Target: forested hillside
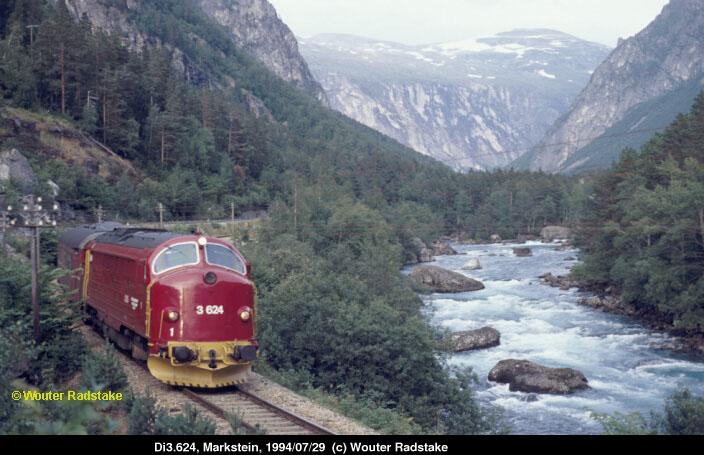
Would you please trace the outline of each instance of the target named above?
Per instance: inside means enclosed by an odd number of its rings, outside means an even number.
[[[124,12],[155,43],[139,52],[129,50],[118,36],[107,34],[84,19],[76,22],[61,1],[13,0],[0,4],[0,89],[2,104],[72,124],[132,162],[142,175],[95,176],[88,169],[45,158],[41,149],[21,149],[43,182],[49,178],[60,185],[59,202],[80,214],[101,205],[113,216],[153,220],[157,203],[164,203],[168,218],[218,217],[232,201],[238,210],[267,208],[271,216],[259,244],[248,247],[261,297],[258,302],[264,361],[299,384],[358,400],[369,407],[410,417],[416,430],[478,433],[495,431],[493,413],[481,410],[473,399],[470,376],[446,371],[439,336],[420,315],[421,302],[398,272],[417,247],[415,236],[429,242],[442,234],[456,233],[482,238],[497,232],[505,238],[538,231],[544,224],[574,221],[581,199],[570,181],[563,177],[511,172],[460,174],[330,110],[276,76],[238,49],[224,30],[208,20],[193,3],[173,0],[140,2],[139,9]],[[0,295],[0,313],[8,311],[20,294],[9,282]],[[193,65],[186,73],[174,67],[176,53]],[[0,149],[19,147],[9,132]],[[9,200],[18,194],[9,184],[4,196]],[[41,384],[42,379],[20,370],[19,374]]]
[[[594,179],[580,228],[580,243],[585,253],[584,264],[576,270],[577,275],[591,285],[601,289],[609,287],[621,294],[624,303],[632,305],[641,313],[672,324],[675,328],[688,333],[704,333],[704,175],[704,94],[700,94],[689,115],[682,115],[663,133],[655,137],[638,151],[626,150],[613,168]]]
[[[63,116],[136,164],[149,177],[137,183],[123,179],[117,188],[103,187],[100,194],[82,195],[88,200],[139,218],[152,218],[157,202],[163,202],[173,217],[185,218],[207,214],[208,209],[222,210],[233,199],[239,208],[264,207],[279,197],[292,204],[295,187],[317,185],[338,187],[356,199],[382,211],[403,201],[425,207],[443,230],[468,230],[471,236],[499,229],[507,237],[537,226],[535,220],[554,222],[564,219],[570,210],[566,195],[567,180],[535,174],[504,173],[459,175],[379,134],[325,108],[264,69],[234,46],[223,29],[212,23],[189,2],[144,2],[139,14],[130,11],[139,26],[163,44],[137,53],[128,51],[117,38],[92,27],[85,18],[77,24],[60,1],[54,9],[37,0],[5,2],[0,31],[3,37],[0,85],[4,103]],[[186,52],[201,70],[203,80],[188,79],[172,67],[174,47]],[[273,121],[252,114],[247,93],[257,97],[271,114]],[[61,178],[54,166],[46,166],[51,177]],[[496,225],[488,212],[502,213]],[[81,207],[81,200],[68,201]],[[34,150],[24,150],[32,158]]]

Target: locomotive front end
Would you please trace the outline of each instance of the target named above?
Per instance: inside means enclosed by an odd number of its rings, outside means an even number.
[[[240,253],[228,244],[217,239],[195,236],[191,239],[175,239],[156,251],[150,261],[151,280],[148,290],[147,314],[149,341],[148,368],[155,377],[168,384],[208,388],[232,385],[244,382],[257,355],[257,345],[255,337],[255,289],[249,275],[249,266]]]

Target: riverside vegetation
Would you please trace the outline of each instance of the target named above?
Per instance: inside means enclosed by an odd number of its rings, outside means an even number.
[[[578,231],[578,245],[584,253],[583,264],[575,268],[574,275],[589,287],[619,295],[623,304],[631,305],[641,317],[649,317],[667,324],[680,334],[696,335],[704,332],[704,190],[704,95],[700,93],[690,113],[681,116],[664,132],[643,146],[640,152],[625,150],[619,161],[610,169],[596,176],[589,186],[592,197],[587,199]]]
[[[63,2],[12,0],[0,4],[0,93],[3,106],[29,110],[47,118],[57,117],[100,141],[140,169],[140,178],[117,174],[99,178],[87,169],[46,158],[40,150],[25,149],[9,134],[3,134],[2,148],[18,147],[30,160],[41,183],[50,179],[60,186],[59,201],[79,213],[99,206],[119,216],[152,219],[158,202],[166,205],[166,218],[218,217],[231,202],[239,210],[266,208],[270,216],[257,241],[247,245],[259,291],[259,326],[264,367],[289,385],[328,397],[377,429],[402,432],[490,433],[505,431],[496,410],[481,408],[474,396],[472,371],[449,371],[442,336],[421,316],[421,301],[398,272],[405,262],[418,254],[415,237],[429,243],[445,233],[486,240],[492,233],[511,239],[522,233],[535,233],[546,224],[575,225],[600,183],[598,176],[590,186],[561,176],[509,171],[458,173],[332,111],[282,81],[235,47],[223,29],[214,25],[187,1],[144,1],[131,18],[140,30],[158,37],[164,45],[131,52],[117,39],[70,15]],[[40,387],[62,383],[81,369],[82,341],[73,329],[77,316],[69,308],[61,318],[45,309],[66,306],[60,292],[49,285],[53,263],[45,266],[42,302],[46,329],[41,344],[30,343],[26,264],[3,255],[0,292],[2,340],[11,340],[11,357],[2,359],[3,385],[18,377]],[[172,66],[173,56],[167,45],[179,47],[207,78],[188,80]],[[20,418],[24,410],[12,402],[3,418],[3,432],[39,431]],[[258,117],[251,112],[243,89],[262,100],[271,115]],[[583,233],[587,255],[598,254],[596,238]],[[11,184],[4,190],[7,201],[18,195]],[[139,412],[154,416],[153,407],[140,403]],[[53,353],[58,339],[69,348]],[[50,190],[44,182],[39,190],[47,195]],[[32,36],[26,26],[39,25]],[[110,431],[103,425],[94,431]]]

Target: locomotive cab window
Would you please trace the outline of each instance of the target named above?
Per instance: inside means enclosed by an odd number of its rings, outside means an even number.
[[[183,244],[171,245],[158,254],[153,263],[153,273],[157,274],[177,268],[189,265],[195,265],[199,263],[198,246],[194,243],[185,243]]]
[[[205,247],[206,262],[211,265],[219,266],[230,269],[243,274],[246,274],[246,267],[242,260],[231,250],[221,245],[213,244],[207,244]]]

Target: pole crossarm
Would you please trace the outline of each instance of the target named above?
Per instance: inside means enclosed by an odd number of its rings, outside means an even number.
[[[0,214],[4,231],[6,227],[25,228],[31,231],[30,248],[30,256],[32,268],[31,279],[32,287],[31,291],[34,337],[38,344],[41,340],[40,317],[39,297],[40,295],[39,284],[40,228],[54,228],[57,224],[57,217],[59,210],[59,206],[57,202],[45,203],[42,198],[31,195],[20,197],[17,206],[10,205],[0,208]]]

